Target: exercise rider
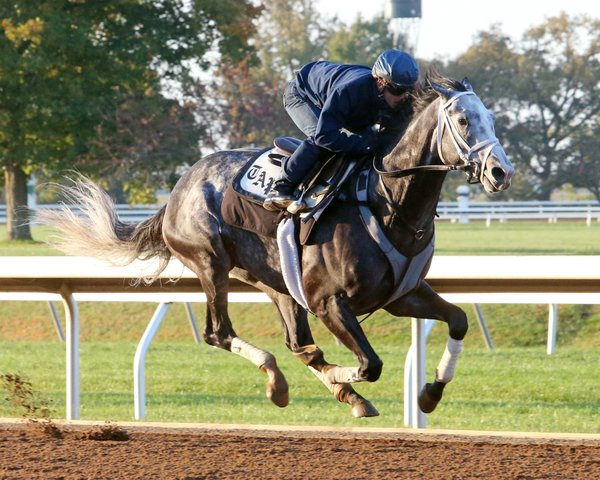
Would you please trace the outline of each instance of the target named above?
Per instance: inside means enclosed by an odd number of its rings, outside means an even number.
[[[293,154],[283,162],[283,176],[275,182],[264,203],[264,207],[269,210],[285,209],[296,200],[295,190],[316,165],[336,152],[367,153],[375,150],[376,132],[374,127],[386,112],[396,110],[407,100],[419,77],[419,68],[414,58],[407,53],[399,50],[386,50],[377,59],[372,68],[358,65],[337,64],[332,62],[318,61],[305,65],[287,87],[283,97],[284,107],[294,122],[307,137]]]

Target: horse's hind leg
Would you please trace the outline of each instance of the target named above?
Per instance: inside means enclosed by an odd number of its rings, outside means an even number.
[[[239,337],[234,330],[229,317],[227,308],[228,282],[228,273],[226,279],[220,278],[215,284],[215,290],[209,293],[205,286],[210,286],[210,282],[201,278],[207,274],[204,268],[200,277],[207,297],[207,304],[206,325],[203,335],[206,342],[210,345],[228,350],[250,361],[268,376],[266,391],[267,396],[276,406],[283,407],[288,405],[289,398],[287,381],[277,365],[276,359],[272,354],[253,345]],[[223,276],[215,273],[212,278]]]
[[[448,324],[449,336],[445,350],[436,370],[436,375],[433,383],[427,383],[420,392],[418,401],[420,409],[425,413],[431,413],[437,406],[442,397],[444,388],[453,378],[458,358],[463,346],[463,341],[468,329],[468,324],[466,315],[462,309],[446,301],[433,291],[427,283],[422,282],[421,286],[408,296],[388,305],[385,309],[394,315],[442,320]]]
[[[228,314],[228,294],[230,263],[230,259],[218,234],[207,240],[209,247],[205,248],[195,248],[193,253],[184,256],[172,243],[176,243],[172,238],[167,240],[180,260],[198,276],[207,299],[206,316],[206,324],[203,334],[204,340],[210,345],[230,351],[250,361],[268,375],[266,396],[275,404],[280,407],[285,407],[288,403],[288,385],[285,377],[278,367],[275,357],[271,353],[261,349],[241,339],[234,330]]]
[[[285,377],[278,366],[275,358],[271,353],[257,347],[242,339],[234,333],[229,346],[230,351],[250,361],[262,371],[266,373],[268,378],[266,389],[266,396],[276,405],[280,407],[284,407],[288,405],[289,400],[288,385]],[[207,342],[212,345],[218,346],[211,342],[206,332],[204,337]],[[211,323],[209,317],[206,324]]]
[[[274,291],[268,291],[269,295],[280,312],[284,330],[286,346],[290,349],[329,390],[339,402],[349,404],[352,409],[352,416],[357,417],[367,417],[380,415],[372,403],[357,393],[349,383],[332,383],[328,378],[325,372],[336,366],[327,362],[321,349],[316,346],[309,326],[306,312],[291,296],[278,293]]]

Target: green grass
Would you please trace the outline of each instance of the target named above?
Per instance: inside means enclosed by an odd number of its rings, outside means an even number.
[[[51,238],[53,231],[48,227],[36,226],[32,228],[32,232],[33,240],[28,241],[14,240],[8,240],[6,225],[0,225],[0,256],[31,256],[31,255],[46,256],[63,255],[45,242]]]
[[[554,223],[536,222],[494,222],[488,228],[483,221],[464,224],[437,221],[436,226],[436,255],[600,255],[600,222],[593,222],[588,228],[584,221],[567,221]],[[52,236],[52,232],[48,227],[32,227],[34,241],[20,242],[0,240],[0,255],[56,255],[60,253],[43,243]],[[0,224],[0,239],[6,239],[6,227]]]
[[[151,348],[147,363],[147,417],[149,421],[392,427],[403,427],[403,365],[407,346],[390,344],[377,348],[385,363],[383,376],[377,383],[356,385],[357,390],[372,401],[382,414],[379,418],[353,419],[349,407],[338,403],[307,369],[278,343],[264,341],[259,344],[274,352],[290,383],[290,405],[283,410],[271,404],[264,396],[264,375],[238,356],[189,342],[158,342]],[[434,413],[428,416],[428,426],[435,428],[459,429],[590,432],[600,432],[600,405],[595,392],[596,352],[562,347],[555,356],[548,357],[542,347],[523,349],[499,349],[489,352],[481,348],[467,346],[461,359],[456,379],[447,387],[444,401]],[[82,344],[81,359],[82,419],[133,421],[133,399],[132,360],[135,349],[135,342],[89,342]],[[22,373],[52,402],[54,410],[59,417],[64,413],[64,351],[57,342],[1,342],[3,370]],[[329,359],[351,365],[352,359],[345,349],[326,341],[323,346]],[[429,348],[428,377],[432,376],[442,348]],[[0,416],[15,416],[15,412],[6,405],[0,405]]]
[[[223,351],[194,344],[182,305],[173,305],[150,350],[147,363],[148,421],[403,427],[403,375],[405,355],[410,343],[410,322],[379,311],[362,324],[364,329],[385,364],[383,376],[377,383],[356,385],[356,389],[375,404],[382,416],[370,419],[352,419],[348,405],[338,404],[320,382],[284,348],[276,310],[269,304],[232,304],[230,311],[236,330],[244,338],[273,352],[290,383],[290,405],[283,410],[274,406],[265,398],[264,386],[265,376],[247,361]],[[437,411],[427,417],[430,428],[575,432],[600,432],[597,372],[600,343],[600,307],[588,305],[560,305],[557,355],[546,356],[547,305],[482,305],[496,349],[490,352],[486,350],[470,305],[463,305],[472,324],[454,381],[447,387],[445,397]],[[108,420],[133,420],[133,358],[136,346],[156,305],[143,303],[89,303],[81,303],[81,414],[83,419]],[[454,224],[439,222],[437,228],[437,255],[539,255],[600,254],[600,223],[587,227],[584,222],[535,223],[531,222]],[[55,417],[65,417],[65,345],[58,343],[45,302],[2,302],[0,313],[0,373],[18,373],[31,380],[35,389],[53,402]],[[35,242],[0,242],[0,255],[54,255],[59,254],[43,242],[51,233],[48,229],[33,228]],[[356,364],[349,351],[334,344],[331,335],[314,318],[311,322],[317,343],[323,348],[329,361],[345,365]],[[428,381],[432,379],[446,340],[447,329],[442,325],[435,327],[428,343]],[[5,402],[0,401],[0,416],[20,416]],[[201,325],[205,306],[194,304],[194,310]],[[0,239],[6,232],[0,227]]]
[[[482,222],[472,222],[468,224],[455,224],[440,222],[436,223],[436,255],[600,255],[600,222],[593,223],[588,227],[583,221],[571,222],[564,221],[551,224],[542,222],[518,222],[492,223],[489,228]]]

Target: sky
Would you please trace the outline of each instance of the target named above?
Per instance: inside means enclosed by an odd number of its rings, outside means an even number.
[[[600,2],[592,0],[421,0],[422,16],[421,20],[401,21],[416,43],[415,57],[426,60],[437,59],[451,59],[463,52],[472,44],[477,32],[489,30],[491,25],[499,22],[501,31],[517,41],[529,27],[540,25],[549,17],[555,16],[564,11],[571,16],[584,13],[594,18],[600,18]],[[351,23],[359,13],[364,18],[371,18],[382,13],[386,4],[386,0],[316,0],[318,11],[330,15],[335,14],[345,22]]]

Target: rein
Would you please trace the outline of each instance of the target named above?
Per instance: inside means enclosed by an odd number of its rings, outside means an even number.
[[[408,168],[388,171],[380,169],[377,165],[376,162],[379,157],[375,157],[373,161],[373,168],[377,174],[381,177],[400,178],[412,175],[424,171],[456,171],[460,170],[465,171],[469,171],[473,168],[471,164],[451,165],[421,165]]]
[[[481,182],[481,178],[485,169],[485,165],[494,147],[499,145],[499,141],[496,137],[482,141],[473,146],[469,146],[458,130],[454,123],[450,119],[448,109],[457,99],[464,95],[476,95],[472,90],[461,92],[457,92],[445,102],[441,103],[438,113],[437,138],[437,147],[438,155],[443,164],[441,165],[420,165],[403,169],[387,171],[377,165],[377,160],[383,160],[378,157],[373,158],[373,168],[380,177],[386,177],[399,178],[409,176],[424,171],[454,171],[461,170],[467,172],[469,177],[467,182],[472,183]],[[445,128],[447,130],[460,158],[464,162],[461,164],[446,164],[442,151],[442,139]],[[487,151],[482,165],[481,163],[471,159],[473,154],[487,147]]]

